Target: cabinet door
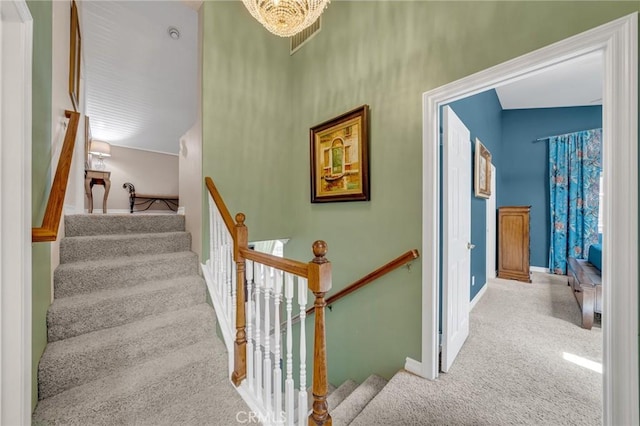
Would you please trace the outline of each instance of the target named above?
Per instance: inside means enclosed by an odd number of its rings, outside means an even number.
[[[500,232],[499,245],[499,278],[515,279],[530,282],[529,275],[529,221],[528,210],[519,209],[501,208],[499,216],[499,228]]]

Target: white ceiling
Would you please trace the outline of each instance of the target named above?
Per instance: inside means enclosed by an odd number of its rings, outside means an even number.
[[[602,105],[603,62],[601,53],[594,53],[569,61],[560,64],[540,72],[534,75],[507,85],[495,88],[503,109],[515,109],[584,106]]]
[[[179,138],[195,123],[197,111],[197,39],[198,23],[197,12],[181,1],[97,1],[82,1],[81,20],[86,98],[86,113],[90,118],[92,136],[116,145],[147,150],[177,154],[179,149]],[[170,39],[168,32],[170,25],[181,31],[179,40]]]

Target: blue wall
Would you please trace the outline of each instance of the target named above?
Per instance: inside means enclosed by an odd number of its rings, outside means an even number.
[[[532,266],[548,267],[549,242],[550,228],[548,176],[548,144],[546,140],[534,142],[539,138],[595,128],[602,127],[602,106],[507,110],[502,112],[502,144],[499,155],[501,160],[498,172],[498,206],[513,205],[531,205],[530,245]],[[492,153],[499,151],[490,149]]]
[[[454,102],[449,105],[471,132],[472,152],[475,152],[475,139],[478,138],[492,154],[492,162],[499,171],[502,162],[500,150],[502,135],[502,108],[494,89],[471,97]],[[471,253],[471,276],[475,278],[475,285],[471,286],[470,296],[472,300],[486,282],[486,200],[482,198],[475,198],[472,181],[471,204],[471,242],[476,246]],[[497,187],[498,195],[502,189]],[[495,184],[499,186],[499,179]]]

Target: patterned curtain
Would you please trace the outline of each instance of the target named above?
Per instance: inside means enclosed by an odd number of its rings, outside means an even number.
[[[550,202],[551,224],[551,239],[549,269],[555,274],[567,274],[567,257],[581,258],[587,258],[589,246],[598,242],[599,179],[601,168],[601,147],[602,129],[595,129],[549,138]]]

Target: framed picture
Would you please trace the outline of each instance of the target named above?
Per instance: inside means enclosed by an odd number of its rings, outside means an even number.
[[[89,152],[90,150],[90,145],[92,136],[91,131],[89,117],[85,115],[85,145],[84,143],[85,149],[84,153],[85,163],[85,170],[91,170],[91,156]]]
[[[311,202],[316,203],[345,201],[370,201],[369,180],[368,136],[369,131],[368,114],[368,105],[364,105],[311,128],[310,133],[311,187]]]
[[[474,177],[475,197],[490,198],[491,194],[491,154],[478,138],[476,138],[475,147],[475,170]]]
[[[79,109],[80,89],[81,63],[81,39],[78,12],[77,6],[75,0],[72,0],[71,5],[71,22],[70,45],[69,81],[69,92],[73,107],[77,113]]]

